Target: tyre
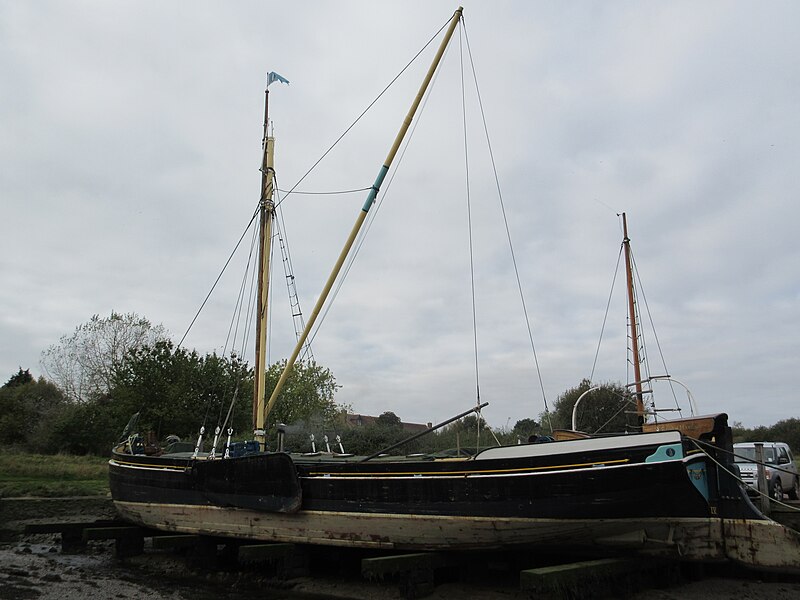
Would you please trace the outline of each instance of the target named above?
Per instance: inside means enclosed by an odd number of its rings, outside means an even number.
[[[796,500],[800,499],[800,477],[796,476],[793,481],[793,487],[788,491],[788,495],[791,500]]]
[[[777,477],[772,484],[771,491],[770,495],[773,500],[783,501],[783,490],[781,481],[779,477]]]

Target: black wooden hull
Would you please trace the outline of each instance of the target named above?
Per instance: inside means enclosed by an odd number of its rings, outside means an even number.
[[[210,505],[222,507],[236,507],[268,512],[296,512],[300,507],[301,493],[299,480],[292,460],[288,455],[279,453],[247,456],[224,460],[196,460],[189,458],[149,457],[115,453],[110,464],[110,483],[113,499],[131,502],[165,504]]]
[[[213,460],[171,456],[149,457],[115,452],[110,461],[110,486],[120,516],[134,523],[167,531],[254,540],[372,548],[461,550],[516,547],[579,548],[592,551],[605,546],[692,560],[732,560],[753,566],[800,568],[800,542],[797,535],[762,516],[726,470],[717,468],[717,457],[698,450],[696,445],[674,431],[488,449],[469,460],[380,459],[367,462],[332,456],[305,456],[271,453]]]
[[[299,510],[404,515],[423,515],[544,519],[614,519],[656,517],[704,518],[725,512],[739,518],[764,518],[750,506],[727,503],[713,490],[717,482],[705,453],[689,453],[677,431],[490,449],[469,460],[380,460],[365,462],[329,457],[308,457],[271,453],[220,460],[209,460],[115,454],[110,463],[111,490],[115,502],[196,505],[243,508],[267,512],[295,512]]]

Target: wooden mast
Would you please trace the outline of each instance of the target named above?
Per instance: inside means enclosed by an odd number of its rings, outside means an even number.
[[[274,139],[268,132],[269,121],[268,114],[269,87],[265,91],[265,107],[262,163],[261,194],[259,206],[260,218],[259,241],[259,265],[256,316],[256,339],[254,385],[253,415],[254,438],[259,444],[261,449],[265,449],[265,414],[264,410],[265,398],[266,344],[269,286],[270,257],[274,208],[273,196],[274,186]]]
[[[265,418],[269,414],[277,399],[287,378],[292,371],[295,362],[321,310],[366,217],[368,212],[373,204],[382,183],[389,169],[438,66],[446,48],[463,13],[463,7],[459,7],[452,16],[448,28],[422,84],[384,162],[339,256],[299,339],[268,401],[265,412]]]
[[[639,354],[639,345],[635,304],[634,286],[630,245],[627,228],[626,213],[622,212],[623,230],[623,245],[625,258],[629,316],[631,331],[632,356],[636,389],[635,396],[638,419],[638,425],[644,424],[644,409],[642,384]]]

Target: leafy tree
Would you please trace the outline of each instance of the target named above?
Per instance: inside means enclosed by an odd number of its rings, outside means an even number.
[[[166,339],[166,330],[162,325],[154,326],[148,320],[133,313],[122,314],[112,311],[109,317],[103,318],[95,314],[88,322],[78,326],[71,335],[62,336],[58,343],[51,346],[42,353],[41,364],[49,378],[58,385],[71,400],[81,402],[99,398],[109,391],[114,370],[129,351]]]
[[[133,349],[115,368],[111,384],[109,409],[116,425],[114,433],[118,435],[133,413],[140,412],[140,427],[142,431],[153,430],[160,439],[169,434],[176,434],[182,437],[196,435],[201,425],[205,425],[207,430],[223,424],[231,406],[231,419],[228,425],[238,434],[251,430],[252,374],[246,363],[235,357],[220,357],[214,353],[201,356],[195,351],[175,347],[169,340],[158,342],[154,345]]]
[[[347,452],[357,454],[371,454],[394,445],[410,436],[399,427],[376,426],[352,427],[343,431],[342,438],[344,448]],[[420,441],[413,441],[389,452],[396,455],[403,455],[421,451],[422,446]]]
[[[376,425],[382,427],[393,429],[402,429],[402,420],[394,412],[388,411],[381,414],[376,420]]]
[[[52,422],[66,404],[66,399],[58,387],[42,378],[37,381],[31,380],[24,383],[7,384],[0,388],[0,445],[15,445],[30,451],[42,452],[50,449]]]
[[[800,419],[794,418],[789,418],[779,421],[771,426],[760,426],[750,429],[745,427],[739,422],[734,422],[732,426],[734,442],[763,441],[778,441],[788,443],[795,453],[800,452]]]
[[[111,448],[118,438],[121,428],[113,410],[110,410],[110,403],[108,397],[81,403],[67,402],[62,410],[55,414],[50,429],[49,452],[63,452],[82,455],[88,454],[101,455],[108,455]]]
[[[534,434],[538,434],[541,430],[541,425],[534,420],[527,417],[516,422],[512,431],[514,435],[523,441],[527,441],[530,436]]]
[[[35,380],[28,369],[24,370],[24,372],[20,366],[18,373],[12,376],[6,383],[3,387],[14,387],[31,383]]]
[[[483,448],[496,445],[487,423],[483,418],[470,414],[436,431],[433,435],[425,436],[423,443],[427,451],[431,452],[460,447],[475,448],[479,446]]]
[[[580,403],[576,417],[578,430],[593,433],[611,433],[636,429],[636,415],[630,413],[635,410],[635,404],[631,395],[624,387],[618,384],[607,383],[599,386],[597,390],[591,392]],[[583,379],[579,385],[565,391],[556,401],[550,417],[554,429],[571,429],[573,408],[578,398],[593,386],[589,379]]]
[[[332,372],[313,361],[297,361],[294,366],[268,418],[273,427],[278,423],[292,424],[300,422],[331,425],[344,407],[337,405],[334,400],[335,392],[339,387]],[[285,367],[286,359],[269,366],[266,372],[266,396],[269,397]]]

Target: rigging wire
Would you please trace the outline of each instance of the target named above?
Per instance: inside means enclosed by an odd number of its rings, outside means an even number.
[[[714,457],[712,453],[705,448],[711,449],[715,451],[721,451],[727,454],[731,454],[735,457],[746,458],[741,456],[710,443],[692,438],[687,439],[693,444],[719,467],[744,486],[749,486],[738,474],[733,472],[727,468]],[[759,495],[768,497],[770,501],[783,507],[788,508],[796,512],[800,511],[796,506],[789,505],[766,494],[757,488],[753,488]],[[769,464],[770,469],[780,470],[786,472],[790,472],[775,467],[775,465]]]
[[[279,202],[274,205],[274,210],[281,204],[320,163],[365,115],[400,77],[415,61],[450,22],[449,18],[417,53],[348,127],[294,185]],[[217,286],[249,229],[259,213],[259,209],[257,208],[214,282],[179,342],[178,346],[182,345]],[[210,408],[209,403],[203,421],[203,426],[205,426]],[[352,190],[341,193],[370,190],[371,186],[360,190]],[[310,355],[310,341],[306,345],[307,351],[305,355]],[[230,415],[233,406],[232,404],[227,414]],[[266,136],[266,123],[265,125],[265,138]],[[228,342],[226,339],[226,352]]]
[[[258,209],[253,214],[250,221],[243,232],[210,289],[190,323],[186,331],[179,342],[178,347],[182,345],[190,331],[220,280],[226,269],[229,265],[238,248],[250,227],[258,214]]]
[[[665,373],[669,373],[663,352],[649,307],[641,280],[639,271],[637,267],[632,252],[631,254],[631,260],[634,268],[634,272],[639,285],[638,287],[641,292],[642,298],[655,341],[656,345]],[[681,415],[682,413],[681,408],[672,382],[668,379],[669,384],[676,407]]]
[[[252,291],[252,278],[250,275],[250,268],[254,263],[253,259],[257,238],[258,229],[253,228],[249,253],[239,292],[226,339],[223,354],[226,355],[229,342],[233,348],[236,344],[241,321],[243,305],[248,281],[251,285],[249,290]],[[247,297],[251,295],[248,292]]]
[[[620,404],[620,408],[613,413],[601,426],[597,428],[593,434],[594,436],[598,433],[604,428],[624,410],[632,401],[629,397],[622,395],[614,393],[614,395],[618,396],[621,400]]]
[[[476,93],[495,182],[504,223],[521,302],[522,306],[533,356],[548,422],[552,432],[552,425],[542,376],[534,341],[531,324],[523,291],[514,248],[512,241],[502,193],[488,129],[485,113],[483,106],[475,67],[467,34],[466,25],[462,20],[462,26],[470,63],[472,70]]]
[[[395,161],[395,166],[388,179],[382,187],[382,196],[377,196],[375,206],[367,213],[367,219],[354,244],[354,248],[348,257],[340,277],[330,295],[330,299],[317,321],[314,331],[309,334],[310,344],[320,330],[325,319],[332,307],[359,254],[385,200],[388,196],[394,179],[398,172],[418,126],[421,122],[428,101],[438,79],[440,70],[437,70],[417,112],[417,118],[412,125],[406,137]],[[448,46],[443,57],[443,62],[449,51]],[[419,52],[415,57],[419,57]]]
[[[254,259],[256,244],[258,240],[258,229],[254,226],[250,242],[250,250],[236,301],[223,352],[223,356],[227,355],[229,342],[232,348],[236,346],[236,339],[239,333],[243,312],[245,316],[245,322],[243,328],[242,343],[239,356],[244,356],[244,351],[249,337],[250,325],[252,321],[252,315],[251,311],[255,294],[253,290],[255,277],[250,275],[250,266],[256,267]],[[225,405],[221,400],[216,424],[220,427],[220,433],[224,434],[227,428],[236,405],[236,401],[239,397],[239,386],[240,382],[238,374],[233,374],[236,384],[231,395],[231,400],[228,406],[228,411],[223,421],[222,412]],[[232,350],[231,366],[235,366],[234,359],[236,350]],[[244,309],[244,298],[248,299],[246,311]],[[223,437],[215,436],[217,442],[221,443]],[[212,449],[216,453],[216,444]],[[249,291],[247,287],[248,281],[250,285]],[[251,226],[255,220],[250,220]],[[253,268],[254,275],[257,269]]]
[[[612,279],[612,283],[607,303],[596,351],[589,379],[589,381],[593,381],[602,341],[605,327],[610,310],[610,306],[612,299],[617,276],[618,274],[622,256],[623,246],[620,244],[620,249],[618,254],[617,261]]]
[[[276,206],[283,202],[320,163],[333,149],[353,128],[366,114],[401,76],[416,60],[450,23],[450,18],[440,28],[388,84],[384,88],[377,96],[345,130],[290,189],[286,193],[284,197]]]
[[[647,355],[646,333],[641,325],[642,321],[638,299],[640,293],[645,308],[662,364],[666,373],[668,372],[663,352],[645,294],[639,271],[633,253],[633,249],[630,247],[631,266],[637,285],[633,289],[634,299],[635,317],[638,327],[641,343],[638,348],[640,353],[640,366],[644,365],[645,375],[642,379],[642,383],[655,380],[650,371],[650,367]],[[620,246],[604,317],[589,380],[593,380],[599,356],[600,349],[608,316],[621,261],[624,245],[624,241]],[[682,410],[676,394],[673,383],[667,375],[667,379],[677,411],[682,414]],[[631,381],[630,369],[632,362],[629,357],[627,363],[626,380]],[[651,396],[652,414],[658,416],[652,396],[653,392],[651,388],[648,392]],[[626,321],[628,329],[630,329],[630,315],[626,314]],[[630,336],[626,336],[626,340],[638,344],[639,340],[631,340]],[[631,348],[629,344],[627,352],[631,353]]]
[[[296,339],[299,339],[302,332],[305,328],[305,320],[303,316],[299,298],[296,287],[294,273],[288,241],[288,236],[282,211],[276,211],[274,216],[275,232],[281,252],[281,257],[283,265],[289,301],[290,309],[294,325]],[[314,358],[309,339],[305,341],[301,356],[301,360],[313,360]]]
[[[369,187],[359,188],[347,190],[337,191],[316,191],[318,192],[310,191],[292,191],[291,193],[298,195],[339,195],[353,193],[358,193],[371,190],[372,188],[371,186]],[[285,190],[276,188],[276,191],[283,193],[290,193]]]
[[[464,150],[465,186],[465,196],[467,213],[468,229],[469,256],[473,337],[475,380],[477,405],[480,402],[479,354],[478,350],[477,317],[475,283],[474,250],[472,215],[468,142],[468,134],[466,109],[463,45],[464,27],[460,29],[461,34],[459,38],[461,85],[462,122]],[[480,411],[478,422],[477,448],[480,448]]]

